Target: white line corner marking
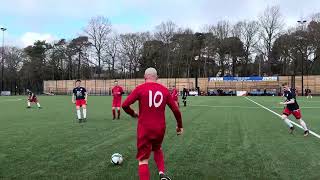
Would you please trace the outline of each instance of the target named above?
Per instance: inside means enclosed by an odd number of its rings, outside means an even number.
[[[264,109],[268,111],[281,118],[281,115],[264,106],[247,97],[245,97],[246,99],[250,101]],[[320,138],[320,135],[310,130],[309,129],[310,134],[314,135],[315,137]],[[289,120],[290,122],[301,129],[303,129],[303,127],[296,123],[290,120]]]

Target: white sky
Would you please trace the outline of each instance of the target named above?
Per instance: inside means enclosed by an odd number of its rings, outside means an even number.
[[[303,17],[307,19],[312,14],[320,11],[320,0],[309,0],[305,1],[299,0],[9,0],[5,0],[1,2],[0,11],[0,26],[6,26],[8,30],[5,35],[7,44],[14,44],[22,47],[30,44],[37,39],[52,41],[53,39],[64,38],[70,39],[80,34],[90,18],[94,16],[101,15],[109,17],[115,29],[119,32],[152,31],[157,24],[170,19],[180,26],[185,27],[190,27],[196,31],[206,24],[213,24],[220,20],[227,20],[233,23],[237,21],[246,19],[251,20],[257,19],[258,15],[268,6],[279,5],[287,27],[295,26],[297,20]]]

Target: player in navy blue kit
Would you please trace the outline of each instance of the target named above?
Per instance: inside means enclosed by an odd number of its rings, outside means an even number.
[[[287,83],[283,83],[285,84],[282,84],[284,92],[285,102],[283,102],[279,103],[286,106],[283,112],[282,118],[289,127],[290,129],[290,133],[293,133],[294,127],[288,118],[288,116],[292,114],[299,122],[302,127],[303,127],[304,131],[304,136],[308,136],[309,135],[309,131],[306,124],[302,119],[301,111],[299,107],[298,103],[296,99],[296,94],[294,90],[289,87]]]
[[[77,117],[79,121],[79,123],[84,122],[86,122],[87,111],[86,109],[87,101],[87,97],[88,97],[86,89],[83,87],[81,87],[81,80],[77,80],[76,82],[76,86],[73,90],[72,101],[75,105],[76,104],[77,113]],[[81,116],[81,108],[82,106],[82,110],[83,116]]]
[[[184,106],[188,105],[187,104],[187,101],[188,91],[183,85],[183,90],[182,97]]]

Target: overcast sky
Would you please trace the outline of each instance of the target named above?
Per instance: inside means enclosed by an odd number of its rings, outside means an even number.
[[[204,24],[213,24],[220,20],[228,20],[232,23],[244,19],[257,19],[257,16],[268,6],[279,5],[287,26],[294,26],[297,20],[303,17],[307,19],[313,13],[320,12],[320,0],[220,0],[2,0],[0,7],[0,26],[4,26],[8,29],[5,34],[5,40],[6,44],[15,45],[22,47],[32,44],[36,39],[51,41],[55,39],[63,38],[70,39],[80,34],[90,18],[97,15],[107,16],[111,21],[114,29],[119,32],[152,31],[157,24],[170,19],[182,27],[189,27],[195,30],[199,30]]]

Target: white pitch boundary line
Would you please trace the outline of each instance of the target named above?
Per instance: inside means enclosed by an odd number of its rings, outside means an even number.
[[[5,100],[1,100],[0,102],[11,102],[20,101],[24,99],[3,99]]]
[[[248,108],[252,109],[250,108],[254,109],[258,109],[260,107],[256,107],[244,106],[217,106],[203,105],[188,105],[191,107],[204,107],[219,108]]]
[[[264,106],[247,97],[245,97],[246,99],[250,101],[264,109],[272,113],[281,118],[281,115]],[[311,134],[320,139],[320,135],[310,130],[309,129],[310,134]],[[291,123],[295,125],[301,129],[303,129],[303,127],[296,123],[290,120],[289,120]]]
[[[308,100],[308,99],[303,100],[299,99],[299,102],[303,102],[312,103],[319,103],[320,101],[315,100],[311,99]],[[276,102],[273,100],[264,100],[267,102]]]
[[[188,105],[191,107],[204,107],[219,108],[236,108],[251,109],[260,109],[260,107],[243,106],[219,106],[203,105]],[[320,107],[302,107],[304,108],[300,108],[303,109],[320,109]],[[272,107],[272,109],[283,109],[283,107]]]

